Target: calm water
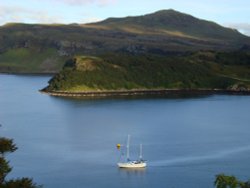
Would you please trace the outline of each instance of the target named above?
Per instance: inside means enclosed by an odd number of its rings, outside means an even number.
[[[148,188],[156,187],[177,188],[212,188],[215,175],[222,172],[226,174],[233,174],[243,180],[250,178],[250,96],[238,96],[216,95],[203,97],[138,99],[112,99],[84,100],[53,97],[38,93],[38,90],[45,86],[50,77],[44,76],[0,75],[0,123],[4,126],[0,127],[0,136],[14,138],[19,149],[14,153],[7,156],[14,167],[10,177],[19,177],[24,176],[33,177],[35,182],[43,184],[45,188],[100,188],[105,187],[114,188],[118,187],[127,188],[143,187]],[[116,164],[119,159],[120,154],[115,147],[117,143],[125,143],[127,134],[131,134],[131,148],[132,158],[136,158],[138,154],[138,145],[143,142],[144,148],[144,158],[148,160],[148,167],[144,170],[121,170],[117,168]]]

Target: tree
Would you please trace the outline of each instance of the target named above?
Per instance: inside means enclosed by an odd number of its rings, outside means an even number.
[[[244,182],[240,181],[234,176],[227,176],[223,174],[218,174],[220,175],[216,175],[216,178],[214,184],[216,187],[217,188],[250,188],[250,181]]]
[[[4,154],[11,152],[13,152],[18,148],[14,145],[16,144],[13,144],[13,140],[5,138],[1,138],[0,136],[0,185],[4,182],[5,178],[10,171],[11,171],[11,167],[9,166],[9,162],[4,158]]]
[[[7,175],[11,172],[12,168],[9,165],[9,160],[8,162],[5,158],[5,154],[14,152],[17,148],[12,139],[8,139],[6,138],[0,137],[0,188],[40,188],[41,186],[36,185],[38,184],[33,183],[33,180],[29,178],[24,178],[7,180],[5,179]]]
[[[3,138],[3,137],[1,138],[0,136],[0,153],[2,156],[6,153],[10,153],[15,151],[17,148],[15,144],[14,144],[12,139]]]
[[[250,188],[250,180],[246,182],[240,182],[240,188]]]
[[[3,188],[40,188],[43,186],[39,186],[34,183],[33,183],[32,179],[28,178],[22,178],[20,179],[10,180],[6,182],[3,186]]]
[[[217,188],[237,188],[238,184],[238,183],[237,179],[233,176],[225,176],[224,174],[220,174],[218,175],[217,175],[214,183]]]
[[[0,185],[2,185],[4,181],[6,176],[11,170],[11,168],[6,160],[2,157],[0,157]]]

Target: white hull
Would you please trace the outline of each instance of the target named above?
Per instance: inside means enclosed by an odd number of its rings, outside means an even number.
[[[142,162],[132,161],[131,162],[121,163],[117,163],[118,167],[123,168],[145,168],[147,166],[146,162]]]
[[[140,152],[139,159],[137,160],[131,161],[129,156],[129,147],[130,139],[130,135],[128,135],[127,146],[126,145],[127,149],[127,162],[121,162],[117,163],[118,167],[121,168],[144,168],[148,165],[146,163],[142,158],[142,144],[140,144]]]

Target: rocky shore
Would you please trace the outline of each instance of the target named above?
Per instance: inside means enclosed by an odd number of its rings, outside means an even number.
[[[137,90],[116,90],[90,91],[78,92],[58,91],[50,91],[40,90],[41,93],[47,94],[52,96],[71,97],[99,97],[120,96],[128,96],[159,95],[164,96],[164,95],[195,94],[207,95],[212,94],[222,94],[243,95],[250,95],[250,90],[243,90],[223,89],[143,89]]]

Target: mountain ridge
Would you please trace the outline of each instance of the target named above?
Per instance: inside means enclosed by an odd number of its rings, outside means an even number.
[[[225,32],[230,33],[230,36],[234,35],[238,35],[242,37],[248,37],[246,36],[235,29],[224,27],[214,22],[205,20],[204,19],[200,19],[188,14],[173,10],[174,9],[166,9],[168,10],[163,10],[157,11],[153,13],[147,14],[140,16],[130,16],[122,18],[109,18],[99,22],[87,24],[85,25],[105,25],[112,26],[114,25],[119,28],[119,26],[129,24],[133,26],[143,26],[147,28],[160,29],[167,29],[171,31],[180,31],[184,30],[185,31],[189,30],[188,34],[191,34],[190,28],[199,30],[202,28],[200,27],[205,27],[203,31],[201,32],[211,32],[212,29],[215,29],[217,33],[219,29],[220,32]],[[222,33],[221,35],[217,36],[219,38],[223,37]]]
[[[245,36],[237,31],[220,26],[213,22],[202,20],[186,14],[171,9],[169,10],[163,10],[141,16],[136,16],[121,18],[110,18],[100,22],[85,24],[71,24],[67,25],[61,24],[7,24],[0,27],[0,72],[14,73],[17,72],[26,72],[30,73],[35,72],[46,73],[57,72],[62,68],[65,61],[77,55],[92,55],[96,56],[111,52],[115,53],[140,54],[151,54],[167,56],[175,56],[202,50],[225,51],[232,51],[237,50],[245,46],[250,46],[250,37]]]

